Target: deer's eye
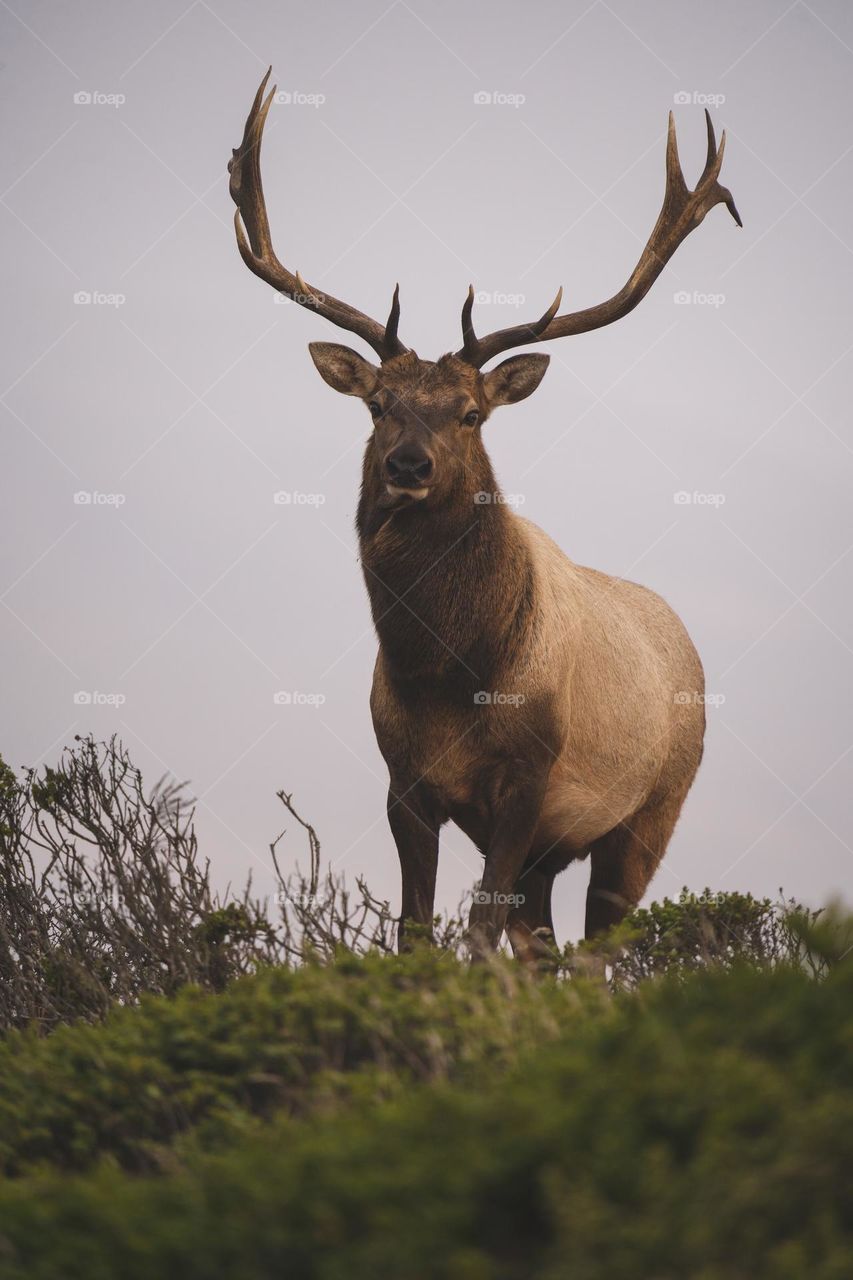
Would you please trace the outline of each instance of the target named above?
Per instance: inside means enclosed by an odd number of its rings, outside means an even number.
[[[379,402],[373,400],[368,403],[368,408],[373,418],[378,418],[381,414],[382,410]]]
[[[479,413],[477,410],[473,410],[468,412],[463,419],[463,423],[470,426],[476,425],[479,420]]]

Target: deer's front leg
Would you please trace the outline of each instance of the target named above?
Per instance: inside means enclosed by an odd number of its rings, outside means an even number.
[[[496,949],[506,925],[513,889],[525,863],[538,823],[550,769],[545,766],[538,772],[513,782],[504,792],[496,808],[491,837],[486,851],[483,876],[469,916],[469,939],[474,956]]]
[[[396,788],[392,783],[388,795],[387,810],[389,823],[397,848],[402,878],[402,902],[398,933],[398,951],[405,950],[406,922],[427,927],[431,926],[433,917],[439,841],[440,819],[434,808],[417,787],[408,790],[404,784]]]

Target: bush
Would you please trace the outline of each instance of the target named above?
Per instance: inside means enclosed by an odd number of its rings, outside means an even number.
[[[0,1275],[16,1280],[238,1276],[243,1280],[298,1276],[302,1280],[492,1280],[681,1280],[841,1280],[853,1273],[849,1170],[853,1157],[852,1026],[853,965],[842,959],[818,982],[797,967],[708,969],[655,982],[612,1000],[578,996],[584,986],[523,981],[506,995],[506,966],[464,971],[449,957],[415,955],[390,962],[378,959],[287,975],[281,992],[270,988],[252,1025],[261,979],[240,985],[231,993],[149,1003],[96,1027],[59,1032],[44,1043],[21,1036],[16,1077],[25,1094],[29,1053],[43,1068],[31,1087],[58,1097],[78,1078],[80,1100],[102,1135],[91,1147],[113,1152],[87,1173],[67,1177],[48,1167],[0,1185]],[[307,1053],[318,1051],[329,1010],[331,1039],[312,1067],[330,1062],[328,1044],[337,1044],[343,1071],[371,1062],[401,1083],[384,1100],[374,1083],[295,1113],[288,1104],[214,1150],[179,1145],[167,1173],[137,1177],[116,1168],[122,1154],[102,1131],[110,1104],[101,1102],[94,1047],[103,1042],[107,1077],[117,1069],[120,1037],[135,1019],[145,1030],[152,1058],[165,1061],[181,1040],[176,1031],[154,1035],[154,1004],[180,1006],[192,1038],[190,1075],[206,1062],[222,1096],[244,1106],[245,1066],[258,1047],[282,1042],[268,1028],[288,1024]],[[364,1054],[368,1011],[381,1038]],[[74,1035],[92,1038],[75,1069]],[[39,1057],[64,1036],[66,1051]],[[234,1000],[229,1017],[213,1012]]]
[[[140,1007],[114,1010],[101,1025],[66,1026],[42,1038],[31,1031],[9,1033],[0,1043],[0,1174],[15,1175],[44,1161],[61,1170],[82,1169],[104,1155],[128,1170],[150,1170],[170,1165],[170,1149],[182,1136],[194,1147],[221,1146],[278,1111],[299,1117],[349,1095],[366,1100],[394,1095],[414,1083],[463,1078],[474,1071],[506,1069],[527,1048],[553,1038],[583,1005],[603,1004],[602,992],[553,982],[537,983],[509,961],[469,968],[450,955],[424,946],[408,957],[342,956],[336,964],[269,970],[235,983],[220,996],[187,987],[172,999],[145,997]]]
[[[834,909],[823,913],[737,894],[688,893],[633,913],[608,938],[566,949],[547,972],[534,976],[501,956],[473,968],[464,963],[462,918],[436,922],[431,945],[396,958],[391,911],[360,882],[355,893],[321,870],[319,841],[282,791],[279,798],[309,838],[310,870],[280,877],[277,910],[252,895],[217,898],[196,847],[191,808],[179,787],[161,782],[149,795],[121,745],[84,739],[40,775],[0,768],[0,1028],[0,1280],[105,1280],[109,1277],[371,1280],[638,1280],[841,1280],[853,1273],[847,1190],[853,1135],[851,1000],[853,993],[853,923]]]
[[[308,955],[331,960],[339,951],[394,950],[394,924],[388,904],[374,898],[361,880],[351,892],[339,877],[320,873],[320,846],[312,826],[301,819],[285,791],[277,794],[290,815],[308,834],[311,871],[281,874],[276,856],[280,837],[269,846],[278,877],[274,906],[254,896],[250,880],[241,895],[220,897],[211,887],[209,865],[199,857],[192,804],[181,785],[162,780],[147,794],[140,772],[116,738],[106,742],[77,737],[55,768],[25,769],[21,779],[0,759],[0,1028],[34,1026],[45,1031],[64,1021],[101,1018],[115,1003],[134,1003],[143,993],[172,994],[190,982],[209,990],[222,990],[231,980],[269,965],[299,963]],[[440,940],[452,943],[456,926],[453,921],[438,931]]]
[[[741,965],[768,967],[782,963],[798,965],[818,977],[825,971],[826,960],[809,942],[822,911],[810,911],[792,900],[786,902],[781,889],[778,902],[736,892],[713,893],[707,888],[699,895],[684,888],[677,900],[667,899],[633,911],[605,939],[566,950],[569,967],[587,954],[598,955],[609,963],[612,989],[626,991],[649,979],[663,975],[687,974],[702,968]]]
[[[115,1004],[134,1004],[145,994],[173,994],[188,984],[219,992],[239,977],[273,966],[333,961],[342,954],[391,953],[395,948],[396,924],[387,901],[376,899],[362,879],[350,891],[342,879],[321,871],[320,840],[283,790],[277,794],[294,822],[307,833],[310,871],[282,874],[276,852],[284,832],[269,846],[278,878],[274,905],[253,895],[250,880],[238,896],[215,894],[206,862],[200,860],[193,822],[194,812],[182,786],[162,780],[147,795],[141,774],[117,739],[99,743],[88,737],[76,739],[55,768],[25,769],[21,780],[0,759],[0,1028],[34,1027],[45,1032],[63,1022],[101,1019]],[[554,953],[550,968],[569,974],[607,962],[614,991],[663,973],[745,961],[759,965],[789,962],[812,964],[799,924],[810,928],[816,917],[794,903],[774,903],[735,893],[694,895],[685,890],[679,899],[636,911],[607,939]],[[458,956],[465,955],[463,906],[453,916],[433,920],[433,944]]]

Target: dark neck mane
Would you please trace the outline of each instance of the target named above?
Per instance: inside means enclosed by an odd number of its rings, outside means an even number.
[[[369,444],[357,520],[363,570],[388,675],[401,684],[428,679],[466,700],[479,690],[494,690],[500,672],[517,649],[531,625],[533,580],[529,551],[514,518],[502,502],[475,502],[476,493],[500,493],[487,457],[483,450],[440,504],[423,507],[416,503],[389,510],[378,505],[384,488],[375,473]]]

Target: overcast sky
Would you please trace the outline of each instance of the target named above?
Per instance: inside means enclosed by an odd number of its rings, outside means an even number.
[[[53,762],[76,732],[120,733],[151,783],[166,770],[189,780],[200,801],[197,827],[218,879],[270,885],[268,843],[285,823],[274,792],[283,786],[318,830],[327,860],[398,902],[398,862],[384,816],[386,773],[373,736],[367,701],[376,647],[352,528],[368,415],[358,402],[336,395],[317,378],[306,343],[337,336],[325,321],[285,304],[244,268],[235,246],[225,166],[268,62],[285,97],[271,111],[264,148],[264,179],[279,257],[315,284],[384,319],[395,280],[401,282],[403,340],[427,358],[459,345],[459,313],[469,281],[492,299],[477,307],[481,330],[540,315],[561,283],[570,310],[605,300],[625,281],[659,212],[667,112],[675,106],[684,175],[693,186],[704,162],[703,102],[729,134],[723,174],[744,219],[740,231],[721,206],[709,214],[638,309],[613,327],[548,345],[553,361],[536,396],[490,420],[485,435],[501,483],[576,561],[650,585],[680,613],[700,650],[711,698],[705,758],[652,895],[707,886],[821,902],[850,888],[853,740],[850,372],[853,361],[853,136],[853,7],[838,0],[736,2],[592,0],[455,0],[84,2],[10,0],[0,8],[4,158],[0,212],[4,309],[0,362],[4,535],[0,544],[3,756],[13,765]],[[451,908],[480,875],[480,856],[454,827],[444,829],[438,904]],[[557,880],[554,911],[560,938],[580,934],[588,868],[581,865]],[[304,848],[295,828],[282,847],[294,859]]]

